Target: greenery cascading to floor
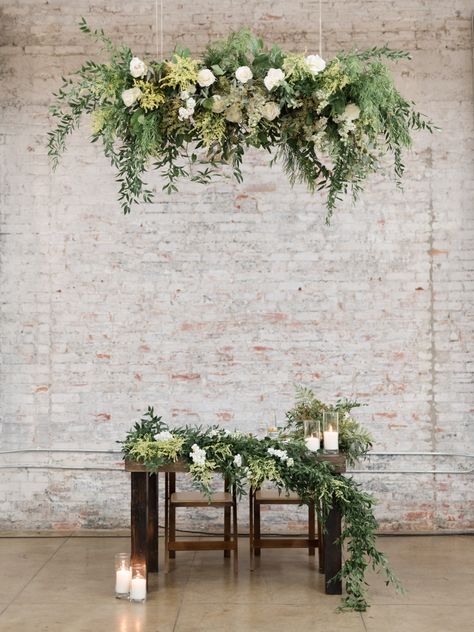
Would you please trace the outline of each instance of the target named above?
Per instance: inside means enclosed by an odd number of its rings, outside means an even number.
[[[317,461],[314,454],[307,449],[302,436],[302,420],[306,418],[319,419],[324,410],[337,410],[340,414],[340,446],[349,464],[364,457],[371,445],[371,437],[349,413],[359,403],[343,400],[329,407],[316,399],[310,390],[300,391],[299,401],[294,409],[287,414],[288,424],[278,437],[259,439],[249,434],[237,431],[231,432],[218,427],[183,426],[170,428],[149,408],[143,419],[134,426],[122,443],[124,458],[143,463],[151,472],[165,464],[182,461],[188,465],[195,486],[209,496],[213,477],[217,472],[236,485],[238,494],[244,495],[248,486],[259,489],[264,481],[270,481],[281,489],[298,492],[303,502],[314,501],[323,526],[331,508],[335,503],[342,514],[343,522],[341,541],[347,553],[339,576],[346,584],[341,608],[363,611],[368,607],[366,572],[369,567],[384,574],[387,582],[402,590],[400,583],[391,570],[385,556],[376,546],[377,521],[374,516],[374,498],[368,494],[349,476],[336,474],[329,463]]]

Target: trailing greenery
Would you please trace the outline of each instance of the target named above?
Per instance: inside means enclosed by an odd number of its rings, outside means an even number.
[[[122,443],[123,457],[142,463],[151,471],[171,462],[182,461],[188,464],[195,486],[209,496],[211,495],[213,474],[218,472],[236,486],[239,495],[245,494],[248,485],[259,488],[264,481],[272,481],[279,489],[296,491],[304,503],[314,500],[323,528],[331,507],[336,503],[343,516],[342,544],[346,549],[346,557],[339,576],[344,580],[346,592],[341,607],[364,612],[368,606],[365,574],[369,567],[384,574],[387,582],[402,590],[400,583],[393,574],[384,555],[376,547],[376,535],[377,523],[373,514],[374,499],[362,490],[352,478],[337,474],[328,462],[318,461],[314,453],[307,450],[299,429],[299,419],[305,406],[305,414],[319,415],[323,409],[332,408],[320,402],[308,391],[294,409],[288,413],[289,426],[276,438],[260,438],[237,431],[231,432],[218,426],[209,427],[187,426],[169,428],[150,408],[141,420],[135,424]],[[362,455],[370,446],[370,438],[353,419],[344,426],[345,441],[354,458]],[[341,401],[334,406],[340,411],[349,412],[357,403]]]
[[[411,145],[411,130],[424,129],[432,131],[432,125],[397,90],[384,60],[410,59],[407,53],[386,47],[341,53],[327,63],[317,55],[287,53],[276,45],[269,49],[246,28],[208,47],[202,60],[192,58],[189,50],[177,47],[170,60],[143,62],[126,46],[116,47],[101,29],[92,31],[83,18],[79,28],[100,42],[110,58],[106,64],[88,60],[72,77],[64,78],[51,111],[57,125],[49,134],[49,154],[55,168],[64,150],[67,137],[80,123],[83,113],[92,115],[92,142],[102,141],[104,152],[117,171],[120,205],[126,214],[135,203],[152,201],[153,195],[142,179],[148,168],[158,169],[164,180],[163,189],[169,193],[176,191],[179,178],[206,184],[222,175],[222,165],[230,165],[234,177],[240,182],[243,153],[247,147],[263,148],[272,154],[271,163],[281,160],[291,183],[304,182],[311,192],[321,191],[325,194],[329,218],[337,203],[349,189],[356,198],[369,174],[387,169],[387,154],[391,159],[397,183],[403,175],[402,149]]]

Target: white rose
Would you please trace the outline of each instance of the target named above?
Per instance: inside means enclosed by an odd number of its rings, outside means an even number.
[[[281,83],[285,78],[284,72],[280,69],[270,68],[267,73],[264,79],[264,84],[267,90],[271,91],[275,87]]]
[[[184,101],[186,101],[189,97],[189,92],[187,91],[181,91],[180,95],[180,99]]]
[[[280,108],[278,104],[274,102],[266,102],[262,108],[262,116],[269,121],[271,121],[278,117],[280,113]]]
[[[123,91],[121,95],[122,100],[126,107],[130,107],[138,100],[142,93],[138,87],[136,87]]]
[[[145,63],[139,57],[135,57],[131,60],[129,68],[131,75],[135,78],[141,77],[145,75],[147,71],[147,67]]]
[[[346,106],[342,116],[344,119],[352,121],[357,119],[359,117],[360,113],[360,109],[356,104],[352,103],[348,103]]]
[[[235,75],[236,79],[241,83],[244,84],[253,78],[253,74],[251,70],[248,66],[241,66],[236,70]]]
[[[195,111],[194,110],[196,103],[195,99],[191,97],[186,100],[186,109]]]
[[[202,87],[207,87],[211,85],[215,82],[216,78],[212,72],[212,71],[207,68],[203,68],[198,72],[197,80],[198,84]]]
[[[212,112],[217,113],[222,113],[224,110],[226,106],[225,100],[223,99],[221,95],[213,95]]]
[[[310,55],[305,58],[305,60],[311,71],[315,75],[324,70],[326,66],[326,62],[318,55]]]

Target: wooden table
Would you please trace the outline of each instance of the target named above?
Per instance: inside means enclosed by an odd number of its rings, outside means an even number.
[[[131,473],[131,562],[146,562],[147,572],[158,572],[158,565],[159,483],[159,472],[172,474],[174,479],[177,472],[188,472],[187,464],[180,462],[163,466],[150,473],[143,464],[131,461],[125,461],[125,471]],[[330,581],[340,571],[342,563],[342,553],[341,546],[338,542],[341,532],[341,514],[335,503],[326,520],[326,531],[324,539],[325,577],[325,594],[342,594],[342,584],[340,580]],[[331,463],[334,467],[336,473],[344,473],[346,468],[344,455],[340,454],[332,455],[318,454],[316,459]]]

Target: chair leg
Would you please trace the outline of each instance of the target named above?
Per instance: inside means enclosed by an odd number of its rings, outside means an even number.
[[[260,503],[254,500],[254,539],[259,540],[261,536],[260,510]],[[260,548],[254,546],[254,554],[256,557],[260,557],[261,552]]]
[[[165,472],[165,522],[164,545],[164,571],[166,575],[169,571],[169,499],[169,476],[168,472]]]
[[[232,510],[233,516],[233,546],[234,544],[233,553],[234,557],[233,561],[234,565],[234,574],[238,574],[238,532],[237,509],[236,488],[234,484],[232,492],[233,496]]]
[[[308,505],[308,539],[314,541],[316,536],[315,531],[315,510],[314,501],[310,501]],[[315,547],[311,545],[308,548],[308,556],[315,556]]]
[[[324,544],[324,536],[322,526],[320,520],[318,516],[318,552],[319,572],[324,574],[325,570]]]
[[[176,508],[171,503],[171,494],[176,493],[176,473],[172,472],[169,475],[169,493],[170,503],[169,526],[169,540],[174,543],[176,540]],[[169,554],[169,558],[172,559],[176,558],[176,551],[170,549]]]
[[[230,542],[231,538],[231,508],[226,506],[224,509],[224,542]],[[230,492],[229,483],[227,478],[224,483],[224,492]],[[224,558],[230,558],[231,554],[231,550],[224,550]]]
[[[254,569],[254,493],[252,487],[250,487],[249,492],[249,548],[250,566],[250,570],[253,571]]]

